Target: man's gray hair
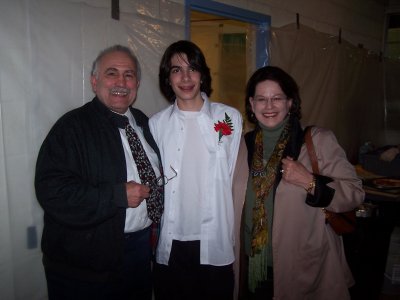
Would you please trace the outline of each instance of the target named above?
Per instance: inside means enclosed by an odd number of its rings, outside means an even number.
[[[141,68],[138,60],[136,56],[131,49],[125,46],[119,45],[113,45],[103,50],[99,53],[97,57],[94,61],[92,65],[91,75],[96,77],[99,75],[97,74],[98,70],[99,64],[102,58],[106,55],[110,53],[117,52],[122,52],[127,54],[132,60],[135,65],[136,71],[136,77],[139,82],[141,78]]]

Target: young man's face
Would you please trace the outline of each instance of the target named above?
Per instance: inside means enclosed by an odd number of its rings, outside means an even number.
[[[169,77],[171,87],[175,94],[178,105],[184,103],[188,104],[191,102],[198,104],[203,103],[200,93],[201,79],[201,74],[197,71],[192,68],[188,63],[186,54],[175,54],[171,59],[171,69]]]
[[[136,76],[136,68],[135,64],[129,56],[125,52],[116,51],[107,54],[100,60],[96,74],[91,77],[92,88],[95,93],[101,102],[105,104],[112,111],[122,114],[126,112],[129,106],[133,104],[136,98],[139,82]]]

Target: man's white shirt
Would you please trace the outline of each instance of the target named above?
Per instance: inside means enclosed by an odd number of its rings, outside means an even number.
[[[125,233],[138,231],[148,227],[153,223],[148,217],[146,199],[136,208],[127,208],[126,212],[125,227]],[[128,117],[130,124],[136,132],[141,142],[157,178],[160,174],[158,158],[156,153],[147,142],[144,137],[142,129],[137,125],[131,112],[128,110],[124,115]],[[135,161],[132,154],[127,137],[124,129],[119,129],[124,151],[127,170],[127,181],[133,181],[141,184],[141,182]]]
[[[202,109],[198,112],[181,112],[175,103],[152,117],[149,122],[150,129],[159,148],[164,168],[164,172],[167,177],[172,177],[171,166],[177,171],[178,175],[165,186],[165,205],[164,214],[162,218],[160,239],[158,244],[156,258],[157,262],[161,264],[168,264],[172,244],[172,240],[200,240],[200,263],[218,266],[230,264],[234,261],[234,219],[232,189],[232,180],[242,132],[242,118],[240,112],[229,106],[219,103],[213,103],[209,101],[206,95],[202,93],[204,103]],[[226,121],[226,115],[230,119],[233,129],[232,134],[219,136],[218,132],[214,129],[216,123]]]

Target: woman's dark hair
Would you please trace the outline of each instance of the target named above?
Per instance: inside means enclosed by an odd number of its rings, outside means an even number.
[[[175,100],[175,95],[170,84],[169,79],[171,68],[171,60],[174,55],[177,54],[181,57],[184,54],[186,54],[187,62],[190,66],[201,74],[201,83],[200,90],[205,93],[206,93],[208,97],[210,96],[212,91],[211,86],[211,79],[210,70],[206,63],[205,58],[200,48],[195,44],[189,41],[185,40],[180,40],[170,45],[165,51],[163,56],[161,60],[159,71],[159,83],[160,89],[162,93],[166,98],[169,102],[173,103]]]
[[[255,117],[251,107],[250,101],[250,97],[254,97],[255,91],[257,84],[266,80],[270,80],[278,83],[280,87],[287,97],[292,100],[292,105],[290,111],[291,116],[296,117],[299,121],[301,118],[301,99],[299,93],[299,89],[297,84],[293,78],[287,73],[278,67],[271,66],[267,66],[259,69],[252,75],[247,84],[246,89],[245,105],[247,118],[252,123],[256,124],[257,120]]]

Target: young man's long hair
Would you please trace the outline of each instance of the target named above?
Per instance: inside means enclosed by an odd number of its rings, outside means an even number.
[[[183,54],[186,54],[187,62],[190,66],[201,74],[201,83],[200,90],[205,93],[209,97],[212,91],[211,86],[211,79],[210,70],[206,63],[205,58],[200,48],[195,44],[189,41],[185,40],[180,40],[170,45],[166,50],[161,60],[159,71],[159,83],[160,89],[162,93],[166,98],[169,102],[173,103],[175,100],[175,94],[171,87],[169,79],[171,68],[171,60],[174,55],[178,54],[181,59]]]

